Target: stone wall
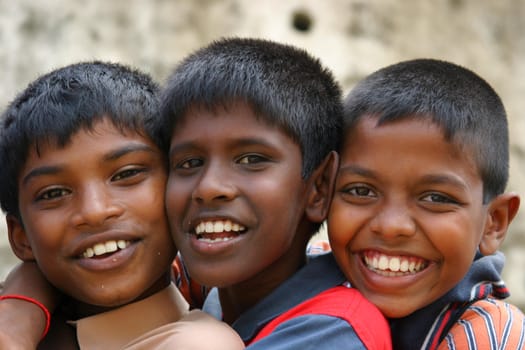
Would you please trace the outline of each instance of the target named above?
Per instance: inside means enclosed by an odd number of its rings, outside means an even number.
[[[417,57],[431,57],[449,60],[473,69],[489,81],[500,94],[509,113],[512,148],[510,189],[524,193],[525,181],[525,138],[519,136],[525,132],[525,119],[521,114],[525,107],[525,2],[520,0],[442,0],[438,1],[412,0],[286,0],[253,1],[249,0],[85,0],[16,1],[0,0],[0,104],[2,108],[31,80],[50,69],[80,60],[97,59],[119,61],[144,69],[162,82],[175,63],[192,50],[220,36],[258,36],[295,44],[305,48],[318,57],[334,71],[347,92],[357,80],[374,70],[397,61]],[[513,293],[511,300],[525,308],[525,223],[524,208],[513,225],[503,248],[508,258],[505,277]],[[15,260],[8,249],[5,234],[0,236],[0,272],[2,277]]]

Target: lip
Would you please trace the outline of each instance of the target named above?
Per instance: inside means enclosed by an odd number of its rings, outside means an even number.
[[[85,269],[99,272],[104,271],[116,269],[128,264],[128,263],[132,258],[138,248],[139,244],[137,241],[133,241],[132,243],[125,248],[109,254],[103,257],[91,258],[77,257],[76,260],[79,265]]]
[[[189,221],[189,226],[187,227],[187,231],[191,234],[195,234],[196,227],[201,223],[203,222],[214,221],[230,221],[234,223],[236,223],[246,228],[247,228],[248,225],[247,225],[241,220],[231,216],[225,215],[201,215],[193,218]]]
[[[199,215],[196,215],[189,220],[185,221],[190,223],[187,228],[190,232],[195,232],[195,227],[202,222],[207,221],[230,221],[235,222],[241,225],[246,227],[246,225],[242,220],[230,215],[216,212],[214,213],[208,212],[210,213],[203,213]]]
[[[233,247],[240,243],[244,238],[244,234],[234,237],[226,241],[219,241],[211,242],[199,240],[196,235],[192,234],[189,238],[190,245],[194,251],[200,254],[209,256],[226,254],[227,252],[236,249]]]
[[[88,248],[93,246],[98,243],[103,243],[109,241],[117,241],[121,240],[133,242],[138,240],[141,238],[136,235],[131,234],[130,232],[134,232],[137,230],[129,230],[115,229],[113,230],[107,230],[96,232],[85,232],[80,235],[71,249],[69,254],[72,258],[76,258],[81,257],[84,252]]]
[[[199,216],[191,220],[187,232],[187,238],[192,249],[199,254],[208,256],[225,254],[241,242],[249,231],[248,227],[243,221],[227,215],[216,215],[212,216]],[[196,233],[196,226],[204,222],[217,222],[219,221],[229,221],[238,224],[243,228],[242,232],[230,231],[225,232],[224,236],[228,238],[213,240],[213,241],[202,239],[202,235]],[[222,236],[219,232],[217,235]],[[215,235],[212,232],[211,235]]]
[[[434,268],[436,264],[433,262],[425,259],[417,258],[419,259],[428,261],[428,265],[419,271],[410,273],[389,275],[385,273],[379,273],[370,268],[364,261],[363,257],[364,251],[359,251],[361,252],[353,253],[353,257],[356,261],[357,266],[360,271],[362,278],[371,290],[375,290],[379,293],[384,293],[389,291],[387,290],[395,290],[397,293],[401,289],[412,287],[414,284],[428,276]],[[392,257],[399,256],[416,258],[417,256],[412,254],[396,252],[389,252],[373,250],[379,254],[387,255]]]
[[[116,230],[106,231],[98,233],[91,233],[82,235],[82,238],[76,243],[72,249],[70,254],[71,258],[76,259],[83,259],[82,255],[88,248],[92,247],[97,244],[106,242],[111,241],[117,241],[122,240],[130,242],[132,245],[141,239],[135,235],[129,234],[130,231]]]

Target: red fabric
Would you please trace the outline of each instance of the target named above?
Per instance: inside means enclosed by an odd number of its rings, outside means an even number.
[[[363,297],[356,289],[341,286],[337,286],[309,299],[275,318],[265,326],[249,344],[251,344],[269,335],[277,327],[282,323],[293,318],[305,315],[313,314],[326,315],[340,318],[347,321],[352,327],[367,349],[391,349],[391,338],[389,325],[386,320],[377,308]]]
[[[184,297],[190,305],[191,309],[198,309],[202,308],[202,306],[209,290],[209,289],[192,280],[184,264],[184,262],[180,254],[178,254],[172,264],[173,277],[172,278],[176,285],[179,289]]]

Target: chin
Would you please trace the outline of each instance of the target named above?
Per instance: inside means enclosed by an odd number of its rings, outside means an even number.
[[[376,302],[375,303],[373,299],[369,299],[382,313],[386,318],[400,318],[405,317],[416,311],[419,308],[413,307],[407,307],[406,302],[401,300],[397,301]]]
[[[381,311],[385,317],[390,318],[401,318],[409,315],[415,310],[400,310],[389,308],[380,308]]]

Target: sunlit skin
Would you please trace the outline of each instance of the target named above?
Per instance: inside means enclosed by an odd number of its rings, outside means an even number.
[[[81,130],[72,135],[71,142],[61,149],[53,143],[40,143],[38,152],[32,147],[19,179],[19,195],[22,224],[12,217],[7,220],[11,241],[15,243],[18,256],[26,260],[36,259],[42,272],[52,284],[81,302],[106,307],[118,306],[147,296],[165,287],[169,282],[169,267],[176,251],[169,234],[164,205],[164,194],[167,175],[162,154],[153,142],[133,131],[123,132],[118,130],[106,119],[96,123],[91,131]],[[96,256],[98,243],[114,242],[118,244],[116,251]]]
[[[455,286],[463,277],[471,265],[478,246],[486,247],[482,253],[493,253],[503,238],[494,236],[494,228],[499,229],[500,217],[506,227],[505,209],[508,205],[506,197],[484,205],[482,201],[483,184],[471,153],[465,148],[446,140],[441,129],[429,121],[407,118],[377,126],[376,118],[368,116],[361,119],[353,131],[345,136],[336,188],[328,219],[328,227],[331,246],[340,266],[353,285],[382,310],[387,317],[403,317],[434,301]],[[512,199],[510,219],[514,216],[519,201]],[[499,213],[498,200],[503,203],[502,215],[492,213]]]
[[[172,137],[169,157],[170,167],[166,198],[171,230],[176,244],[184,258],[192,278],[205,285],[220,287],[220,294],[225,320],[230,323],[244,310],[256,302],[293,274],[305,261],[305,247],[308,240],[311,222],[306,219],[305,209],[312,189],[313,176],[306,180],[301,178],[302,158],[300,148],[284,131],[255,116],[251,108],[240,102],[235,102],[226,109],[221,108],[211,111],[199,108],[189,109],[182,123],[178,125]]]

